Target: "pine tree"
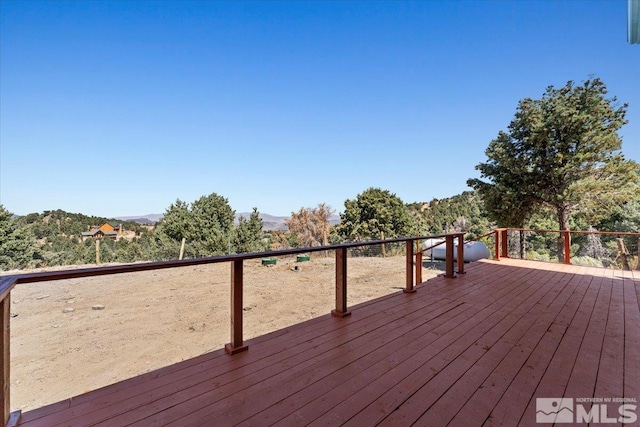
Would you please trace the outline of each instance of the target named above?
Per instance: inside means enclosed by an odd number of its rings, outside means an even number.
[[[9,211],[0,204],[0,270],[22,269],[33,264],[38,257],[38,249],[35,238],[28,228],[18,222]]]

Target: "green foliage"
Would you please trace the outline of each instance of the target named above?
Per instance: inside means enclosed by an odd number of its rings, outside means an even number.
[[[449,198],[441,199],[435,199],[425,203],[413,203],[408,205],[410,211],[415,218],[418,228],[417,234],[428,235],[456,231],[468,233],[470,238],[474,238],[486,233],[492,228],[487,217],[482,200],[476,192],[468,191]]]
[[[615,206],[611,210],[609,215],[598,223],[595,228],[602,230],[613,230],[623,232],[640,232],[640,191],[634,200]]]
[[[478,164],[476,168],[489,182],[471,178],[467,183],[480,192],[487,202],[488,213],[500,226],[521,225],[515,212],[524,213],[523,217],[527,218],[542,205],[550,206],[555,210],[559,229],[568,229],[570,213],[579,210],[592,221],[605,217],[610,206],[627,201],[638,192],[638,164],[625,159],[621,152],[621,140],[617,132],[626,122],[625,117],[627,105],[618,106],[616,98],[606,99],[607,89],[600,79],[596,78],[578,86],[571,81],[561,88],[548,87],[540,100],[527,98],[519,102],[517,111],[506,132],[500,132],[486,150],[487,162]]]
[[[190,205],[182,201],[178,200],[167,209],[162,220],[158,224],[156,234],[162,234],[178,243],[185,237],[189,245],[189,251],[184,253],[194,257],[204,257],[227,253],[229,249],[231,234],[235,212],[231,208],[226,198],[213,193],[207,196],[203,196]]]
[[[35,260],[39,259],[39,253],[34,236],[28,228],[13,218],[12,214],[0,204],[0,270],[21,269],[34,264]]]
[[[107,222],[115,224],[122,224],[125,229],[134,231],[138,234],[146,232],[145,228],[134,222],[122,221],[111,218],[89,216],[77,213],[72,213],[61,210],[45,211],[41,214],[35,213],[31,213],[18,219],[23,224],[29,227],[37,239],[47,239],[62,235],[71,237],[72,236],[80,237],[82,232],[87,231],[90,226],[99,226]]]
[[[263,222],[259,215],[258,209],[254,207],[252,212],[248,220],[243,217],[239,217],[239,223],[235,228],[233,234],[232,243],[235,253],[244,253],[259,252],[265,249],[263,241]]]
[[[341,214],[341,222],[337,230],[340,235],[349,240],[359,239],[368,240],[380,239],[384,232],[384,238],[392,238],[413,235],[416,231],[416,223],[409,210],[400,198],[386,190],[375,188],[370,188],[359,194],[354,200],[345,200],[345,212]]]
[[[576,257],[572,257],[571,263],[574,265],[593,267],[603,267],[603,265],[602,260],[599,259],[586,256],[578,256]]]
[[[189,204],[178,199],[175,203],[172,203],[166,211],[163,217],[159,222],[156,229],[167,237],[180,242],[183,238],[188,239],[192,238],[196,233],[196,227],[191,215]]]
[[[578,213],[590,223],[606,218],[613,206],[629,201],[640,191],[639,164],[624,158],[621,152],[621,139],[617,132],[625,124],[626,104],[619,106],[615,97],[608,99],[606,85],[597,77],[579,86],[570,81],[559,89],[549,86],[541,98],[536,100],[528,98],[520,101],[515,115],[506,132],[500,131],[497,138],[490,143],[486,151],[488,161],[475,167],[488,182],[477,179],[468,179],[468,184],[479,192],[485,200],[488,215],[501,226],[523,226],[543,205],[554,209],[558,229],[569,230],[572,214]],[[563,247],[558,240],[557,255],[561,261],[563,255]]]

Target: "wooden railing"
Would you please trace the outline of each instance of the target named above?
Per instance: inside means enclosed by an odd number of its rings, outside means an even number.
[[[0,276],[0,327],[2,331],[0,350],[2,357],[0,368],[0,388],[2,392],[1,407],[4,426],[18,425],[21,411],[10,413],[10,301],[11,291],[16,285],[29,283],[154,270],[207,264],[228,262],[231,266],[231,305],[230,314],[231,332],[230,342],[225,347],[226,353],[235,354],[248,349],[243,340],[243,261],[253,259],[302,254],[324,251],[335,251],[335,278],[335,308],[331,312],[332,316],[343,317],[350,315],[347,303],[347,251],[351,248],[384,244],[406,242],[406,275],[404,293],[415,293],[415,284],[422,282],[422,250],[415,251],[414,247],[422,240],[434,238],[444,238],[446,246],[446,277],[455,277],[453,256],[454,246],[454,238],[463,243],[463,233],[449,234],[348,243],[328,246],[283,250],[161,262],[154,262],[86,268],[68,270]],[[458,265],[459,273],[463,273],[463,244],[458,244]],[[414,255],[416,260],[414,274]]]
[[[446,254],[445,265],[445,277],[455,277],[454,266],[454,258],[453,253],[456,239],[458,240],[457,249],[457,274],[464,274],[464,233],[453,233],[444,235],[445,240],[434,244],[416,251],[415,259],[416,271],[416,283],[422,283],[422,269],[417,267],[422,265],[423,253],[441,245],[446,245],[445,254]],[[440,238],[443,236],[432,236],[436,238]]]
[[[619,236],[634,237],[638,239],[638,247],[640,247],[640,233],[634,232],[618,232],[600,231],[558,230],[536,229],[514,228],[499,228],[480,237],[485,237],[493,234],[495,246],[494,248],[495,252],[494,258],[498,260],[509,257],[509,231],[528,233],[558,233],[558,239],[561,239],[562,255],[562,262],[565,264],[571,264],[571,235],[590,235],[613,236]],[[621,248],[620,245],[618,249],[622,256],[627,256],[630,254],[624,252],[624,244]],[[637,267],[640,268],[640,263]]]

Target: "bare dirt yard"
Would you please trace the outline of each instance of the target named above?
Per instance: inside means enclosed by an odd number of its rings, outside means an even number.
[[[230,263],[200,266],[19,285],[11,293],[11,410],[28,410],[61,400],[223,347],[230,337]],[[335,262],[333,258],[313,258],[308,262],[296,262],[295,258],[281,257],[275,266],[264,267],[259,260],[244,261],[244,322],[245,340],[329,313],[334,306]],[[348,263],[348,304],[352,305],[402,290],[405,278],[405,258],[401,256],[385,257],[350,257]],[[442,272],[436,269],[423,268],[423,281]]]

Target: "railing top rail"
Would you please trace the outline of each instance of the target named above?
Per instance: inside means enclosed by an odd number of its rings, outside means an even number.
[[[446,241],[442,241],[425,248],[423,248],[419,251],[417,252],[423,253],[436,247],[442,245],[446,243]]]
[[[494,235],[496,230],[500,230],[501,229],[496,229],[475,238],[465,241],[465,245],[467,243],[475,242],[473,241],[478,241],[483,238]]]
[[[515,231],[534,232],[551,232],[555,233],[568,232],[571,234],[596,234],[607,235],[636,236],[640,236],[640,232],[619,232],[601,231],[593,230],[595,231],[573,230],[562,230],[540,229],[514,228],[505,228],[503,229]]]
[[[106,275],[182,267],[215,263],[271,257],[291,255],[365,246],[410,241],[422,240],[432,238],[444,238],[446,234],[428,236],[406,237],[382,240],[351,242],[334,245],[289,249],[261,252],[228,255],[191,259],[154,262],[149,262],[63,270],[0,276],[1,281],[2,299],[5,295],[5,287],[7,293],[17,284],[59,280],[93,276]],[[450,233],[450,235],[458,235],[464,233]]]
[[[5,298],[17,283],[17,278],[14,274],[13,276],[4,276],[0,277],[0,301],[4,300]]]

